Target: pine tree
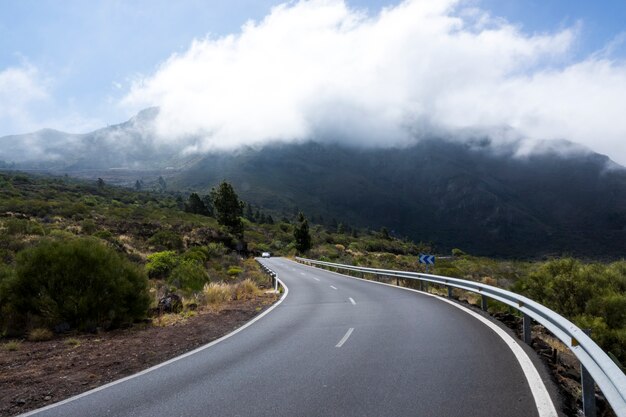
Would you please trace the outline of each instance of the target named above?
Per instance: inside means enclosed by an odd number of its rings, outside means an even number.
[[[140,180],[136,180],[135,187],[136,190],[139,191],[141,190],[143,186],[141,181]]]
[[[241,219],[243,215],[243,204],[239,199],[231,184],[224,181],[217,187],[211,190],[211,198],[214,206],[215,214],[219,224],[224,225],[231,233],[240,238],[243,238],[243,223]]]
[[[204,203],[200,198],[197,193],[191,193],[185,205],[185,211],[191,213],[203,215],[207,215],[208,212]]]
[[[245,218],[252,222],[255,222],[254,215],[251,204],[247,204],[246,207],[246,211]]]
[[[305,253],[307,251],[311,248],[311,237],[309,232],[309,228],[308,221],[301,211],[298,215],[296,224],[294,230],[295,245],[297,250],[301,253]]]
[[[273,225],[275,223],[271,215],[268,215],[267,220],[266,218],[267,224]]]
[[[167,186],[166,182],[162,176],[159,176],[158,181],[158,183],[159,191],[163,192],[166,190]]]
[[[204,195],[202,198],[202,202],[203,202],[206,209],[206,215],[210,217],[214,217],[214,213],[213,204],[212,200],[211,195]]]

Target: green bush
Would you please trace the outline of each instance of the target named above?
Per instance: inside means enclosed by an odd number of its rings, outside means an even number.
[[[148,241],[149,244],[154,246],[158,249],[164,249],[169,250],[180,251],[184,249],[183,241],[180,235],[172,231],[166,230],[162,230],[155,233]]]
[[[586,264],[570,258],[565,258],[544,263],[527,277],[517,282],[513,289],[567,317],[580,327],[591,329],[593,338],[603,349],[611,352],[621,361],[626,361],[626,265],[623,261],[607,265],[597,263]]]
[[[89,219],[85,220],[81,223],[81,229],[84,234],[90,235],[94,234],[97,230],[97,227],[93,220]]]
[[[146,276],[137,267],[111,249],[91,237],[66,241],[44,240],[37,245],[19,253],[17,257],[16,275],[5,288],[9,296],[7,303],[18,314],[36,318],[47,326],[52,326],[66,321],[71,327],[83,330],[98,327],[109,328],[145,316],[149,302]]]
[[[243,272],[243,269],[239,267],[235,266],[230,266],[227,271],[227,274],[230,276],[237,276]]]
[[[204,266],[197,262],[189,260],[182,262],[173,269],[167,281],[178,288],[183,290],[187,290],[195,292],[202,290],[205,284],[209,282],[209,276]]]
[[[162,251],[147,256],[148,261],[146,265],[146,272],[150,278],[167,278],[171,272],[178,264],[179,260],[177,254],[173,251]]]

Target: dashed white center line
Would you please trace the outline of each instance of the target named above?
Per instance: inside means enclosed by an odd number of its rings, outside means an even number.
[[[301,272],[301,275],[305,276],[306,274],[303,272]]]
[[[319,281],[320,281],[320,279],[315,277],[313,277],[314,280]]]
[[[348,330],[341,340],[337,343],[336,347],[339,348],[343,346],[343,345],[348,339],[354,330],[354,328],[349,328]]]
[[[356,305],[356,303],[354,299],[350,297],[349,298],[350,302],[354,305]]]
[[[333,290],[337,290],[337,288],[331,285],[330,288],[335,289]]]

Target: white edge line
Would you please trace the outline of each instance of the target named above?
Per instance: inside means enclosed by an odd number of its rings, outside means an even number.
[[[242,326],[227,334],[207,344],[188,352],[139,372],[114,381],[85,392],[50,405],[40,408],[18,415],[18,417],[25,417],[37,414],[79,399],[110,387],[140,376],[190,356],[207,349],[235,335],[255,323],[281,304],[288,295],[289,289],[280,279],[276,278],[281,284],[285,290],[284,294],[278,301],[265,311]]]
[[[354,330],[354,328],[349,328],[348,330],[341,340],[337,343],[336,347],[340,349],[343,345],[348,339]]]
[[[305,265],[306,266],[344,277],[371,283],[414,292],[432,297],[436,299],[447,303],[471,315],[479,320],[495,332],[505,343],[511,350],[519,363],[526,378],[533,396],[538,413],[540,417],[558,417],[557,411],[544,383],[530,358],[515,339],[491,321],[466,307],[430,293],[419,291],[415,289],[408,288],[346,275],[340,273],[319,268],[313,266]]]
[[[354,305],[356,305],[356,304],[355,300],[351,297],[349,297],[350,302]]]
[[[330,288],[333,288],[331,289],[337,290],[337,288],[331,285],[330,284]]]
[[[320,279],[316,277],[313,277],[314,280],[319,281],[320,281]]]

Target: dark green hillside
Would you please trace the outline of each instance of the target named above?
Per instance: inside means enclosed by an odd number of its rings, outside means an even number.
[[[513,150],[494,151],[489,144],[468,145],[437,141],[424,141],[410,148],[368,150],[312,143],[269,147],[259,150],[247,149],[231,154],[210,155],[169,182],[180,189],[206,190],[224,178],[232,182],[246,200],[278,213],[292,213],[298,207],[316,220],[329,225],[333,219],[346,224],[377,229],[386,225],[393,233],[419,241],[432,241],[442,252],[457,246],[482,255],[524,258],[566,254],[598,258],[620,258],[626,250],[626,172],[623,168],[607,169],[609,158],[596,154],[574,154],[563,158],[554,152],[523,158],[512,157]]]

